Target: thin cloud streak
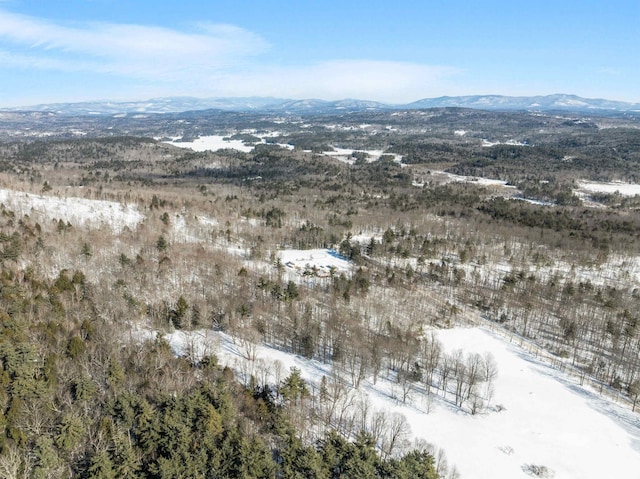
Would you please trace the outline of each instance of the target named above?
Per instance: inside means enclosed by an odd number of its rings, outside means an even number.
[[[271,48],[268,42],[255,33],[233,25],[202,23],[193,26],[192,31],[180,31],[164,27],[128,24],[96,23],[62,25],[0,9],[0,68],[33,69],[55,71],[81,78],[91,75],[116,75],[124,88],[139,88],[145,84],[149,90],[164,90],[169,95],[182,94],[204,96],[271,96],[293,98],[320,98],[329,100],[353,98],[402,103],[435,94],[446,94],[448,81],[461,72],[449,66],[435,66],[405,62],[362,60],[334,60],[294,66],[266,65],[260,56]],[[90,88],[96,88],[93,96],[101,98],[104,94],[88,81],[87,90],[77,93],[84,97],[91,96]]]
[[[199,24],[196,32],[183,32],[161,27],[126,24],[93,23],[70,27],[57,25],[49,22],[0,10],[0,38],[4,38],[5,50],[8,44],[21,46],[21,54],[15,54],[22,64],[42,68],[53,68],[65,71],[83,69],[92,72],[105,72],[141,78],[173,80],[178,81],[198,70],[207,73],[232,66],[241,59],[261,53],[268,48],[268,43],[254,33],[235,26],[212,24]]]

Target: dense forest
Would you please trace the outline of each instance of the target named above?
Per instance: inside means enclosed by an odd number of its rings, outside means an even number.
[[[290,411],[308,396],[305,384],[293,370],[274,391],[265,386],[249,388],[237,383],[231,370],[216,363],[215,357],[202,358],[198,363],[175,357],[168,344],[159,337],[128,348],[114,335],[114,327],[100,318],[92,286],[81,272],[63,272],[52,282],[28,270],[16,271],[11,267],[2,269],[2,337],[0,342],[2,423],[0,470],[1,477],[76,477],[99,478],[134,477],[162,478],[177,477],[349,477],[438,478],[433,456],[425,450],[415,450],[397,458],[383,458],[376,452],[374,438],[363,430],[352,442],[335,433],[329,433],[314,445],[304,444],[292,424]]]

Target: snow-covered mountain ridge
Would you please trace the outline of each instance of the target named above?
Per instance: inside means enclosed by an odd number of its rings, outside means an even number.
[[[16,108],[5,108],[0,111],[44,111],[70,115],[95,115],[141,113],[172,113],[212,109],[225,111],[277,113],[318,114],[341,113],[353,111],[369,111],[435,108],[440,107],[454,107],[501,111],[551,111],[596,112],[617,112],[640,111],[640,104],[602,99],[592,99],[566,94],[555,94],[542,96],[509,96],[495,95],[449,96],[422,99],[408,104],[391,104],[365,100],[349,99],[330,101],[315,99],[300,99],[300,100],[264,97],[211,98],[177,97],[156,98],[147,100],[122,102],[106,101],[43,104]]]

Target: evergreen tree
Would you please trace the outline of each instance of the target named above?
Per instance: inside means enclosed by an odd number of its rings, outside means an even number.
[[[294,403],[292,404],[297,404],[298,400],[309,395],[308,389],[299,369],[295,367],[291,367],[289,376],[284,381],[280,388],[280,392],[284,399]]]
[[[91,463],[87,471],[86,479],[116,479],[117,476],[111,459],[108,452],[105,449],[92,456]]]

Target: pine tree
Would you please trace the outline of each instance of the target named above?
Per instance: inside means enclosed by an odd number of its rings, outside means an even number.
[[[168,249],[168,244],[166,240],[163,235],[160,235],[157,240],[156,243],[156,249],[160,252],[164,252]]]
[[[309,393],[308,389],[299,369],[295,367],[291,367],[289,376],[284,381],[280,389],[280,392],[284,399],[297,404],[298,400],[307,396]]]
[[[87,471],[87,479],[115,479],[117,476],[111,459],[108,452],[105,449],[93,455],[91,459],[91,463]]]

